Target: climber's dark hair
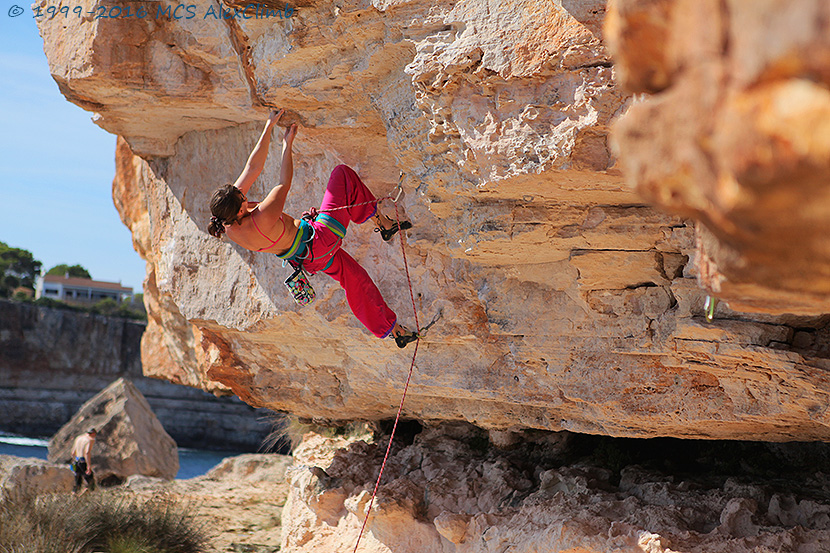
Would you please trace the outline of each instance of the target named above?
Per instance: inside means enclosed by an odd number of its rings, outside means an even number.
[[[208,228],[208,233],[215,237],[220,238],[225,231],[224,225],[236,222],[236,218],[243,201],[244,196],[241,190],[232,184],[226,184],[215,191],[210,202],[210,208],[212,216]]]

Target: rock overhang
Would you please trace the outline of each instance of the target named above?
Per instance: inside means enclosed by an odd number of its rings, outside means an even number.
[[[693,222],[659,212],[628,187],[607,141],[612,121],[631,107],[631,97],[620,87],[599,33],[605,2],[586,2],[567,7],[532,2],[498,4],[511,17],[493,18],[483,3],[410,1],[383,4],[314,2],[302,6],[287,20],[165,20],[88,22],[68,30],[40,22],[51,68],[68,99],[101,114],[97,124],[124,137],[118,146],[114,198],[149,268],[144,294],[151,314],[143,347],[145,372],[221,393],[230,390],[254,405],[324,420],[378,419],[395,415],[409,355],[369,336],[352,316],[337,285],[317,276],[318,303],[301,311],[283,292],[280,262],[207,236],[207,198],[215,185],[234,180],[254,142],[269,106],[289,106],[304,122],[296,145],[295,186],[287,206],[295,214],[318,202],[329,171],[339,162],[353,165],[379,197],[401,182],[406,193],[399,207],[417,224],[407,235],[408,257],[422,325],[441,315],[422,343],[406,408],[406,415],[427,420],[465,420],[489,428],[536,428],[631,436],[666,436],[784,440],[823,440],[828,436],[825,318],[749,315],[720,306],[714,323],[704,322],[699,239]],[[353,227],[344,246],[363,264],[402,319],[411,319],[400,252]],[[274,152],[251,196],[264,195],[279,173]]]

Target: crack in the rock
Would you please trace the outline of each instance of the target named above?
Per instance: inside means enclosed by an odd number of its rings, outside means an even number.
[[[575,248],[570,251],[569,260],[583,255],[587,255],[593,253],[609,252],[610,253],[659,253],[658,250],[652,249],[633,249],[611,248],[599,248],[595,249]]]
[[[647,281],[639,283],[628,285],[622,290],[634,290],[642,288],[651,288],[662,287],[657,284],[653,282]]]
[[[251,101],[254,106],[267,106],[269,105],[260,98],[257,90],[255,73],[256,68],[251,57],[251,47],[247,45],[247,38],[240,27],[238,22],[233,19],[224,19],[227,23],[229,31],[229,37],[233,48],[236,53],[243,70],[247,84],[248,84]]]
[[[581,64],[573,67],[572,70],[576,70],[602,67],[603,68],[612,68],[614,64],[610,61],[604,61],[599,61],[591,63]]]

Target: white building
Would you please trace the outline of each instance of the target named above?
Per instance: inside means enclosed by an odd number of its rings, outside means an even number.
[[[132,288],[124,287],[119,283],[108,282],[65,276],[47,275],[39,278],[36,287],[36,298],[44,297],[71,303],[95,303],[106,298],[110,298],[118,302],[132,298],[133,294]]]

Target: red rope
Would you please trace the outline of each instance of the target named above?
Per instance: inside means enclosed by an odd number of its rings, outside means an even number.
[[[411,379],[420,340],[419,337],[415,343],[415,348],[413,352],[412,360],[406,382],[389,441],[372,494],[361,529],[356,542],[354,553],[356,553],[362,536],[366,527],[387,461],[403,407],[407,392]],[[400,241],[404,264],[414,315],[417,332],[420,328],[414,296],[403,239],[403,230],[399,231],[400,237]],[[398,204],[395,203],[396,221],[400,229],[400,221],[398,208]]]
[[[327,212],[339,210],[343,209],[375,203],[379,204],[382,201],[388,199],[393,199],[392,196],[383,196],[385,197],[378,198],[374,200],[352,204],[346,206],[334,207],[328,209],[322,210],[316,210],[322,212]]]
[[[403,238],[403,229],[399,231],[401,248],[404,264],[413,310],[416,327],[416,331],[420,331],[420,325],[418,319],[417,311],[412,284],[411,281]],[[401,223],[399,213],[398,204],[395,203],[396,222],[399,229]],[[416,343],[416,351],[417,349],[417,341]]]

